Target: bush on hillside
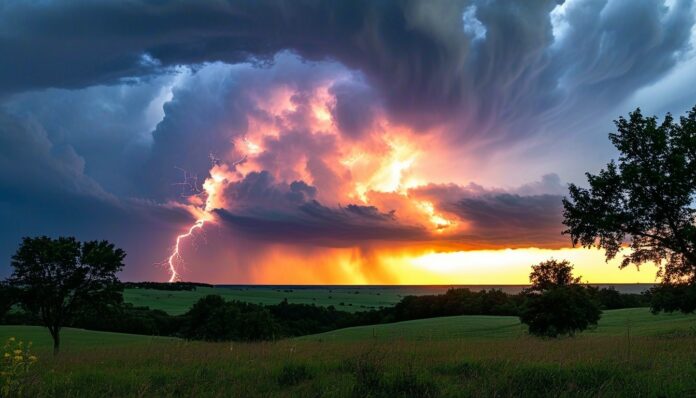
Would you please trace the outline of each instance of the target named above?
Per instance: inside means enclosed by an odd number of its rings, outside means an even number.
[[[560,335],[572,335],[597,324],[601,314],[598,302],[593,297],[589,288],[580,284],[580,278],[572,275],[573,266],[566,261],[549,260],[533,266],[530,276],[531,287],[524,292],[525,300],[520,311],[520,321],[529,326],[529,332],[534,335],[548,337],[556,337]]]

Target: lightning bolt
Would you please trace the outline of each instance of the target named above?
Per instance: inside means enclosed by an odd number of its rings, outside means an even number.
[[[186,232],[177,236],[171,253],[166,262],[170,276],[169,283],[180,280],[180,274],[177,270],[177,263],[183,263],[183,259],[181,253],[181,246],[182,240],[192,237],[196,230],[202,230],[205,223],[214,221],[214,215],[212,211],[222,205],[219,201],[219,196],[225,185],[229,183],[233,174],[232,170],[238,165],[246,161],[247,157],[246,155],[241,159],[228,166],[224,164],[218,159],[211,155],[212,166],[209,172],[210,176],[205,181],[202,185],[202,192],[198,185],[198,181],[196,177],[181,169],[184,173],[184,181],[181,183],[173,184],[182,186],[184,190],[187,188],[194,193],[191,195],[182,194],[183,197],[194,199],[193,203],[199,203],[198,206],[190,206],[189,208],[193,214],[197,214],[197,220],[190,226]],[[199,201],[203,201],[201,206]]]
[[[206,221],[202,219],[199,219],[190,227],[186,233],[178,235],[172,252],[168,259],[169,270],[170,274],[169,283],[178,281],[180,276],[176,269],[175,263],[176,259],[181,261],[180,246],[181,240],[190,237],[196,229],[201,229]]]

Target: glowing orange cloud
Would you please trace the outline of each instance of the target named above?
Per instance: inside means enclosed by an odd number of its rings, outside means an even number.
[[[434,200],[413,196],[414,189],[424,186],[434,178],[432,166],[446,164],[447,145],[438,141],[438,131],[416,131],[388,120],[384,113],[376,110],[371,129],[358,139],[344,136],[333,119],[332,112],[336,100],[329,89],[333,82],[328,81],[316,87],[308,94],[298,95],[293,87],[281,85],[266,93],[250,95],[259,112],[248,115],[247,129],[233,138],[234,149],[214,162],[199,194],[189,198],[187,208],[196,220],[178,236],[167,262],[170,282],[180,279],[183,262],[181,244],[202,230],[207,223],[217,223],[215,209],[236,209],[223,194],[228,185],[242,180],[252,172],[268,172],[278,181],[288,184],[299,179],[316,188],[320,202],[331,205],[352,203],[375,207],[383,212],[394,211],[399,223],[422,226],[430,235],[425,241],[407,243],[375,242],[359,247],[301,247],[273,242],[260,242],[252,260],[241,260],[238,253],[229,252],[217,261],[232,267],[247,261],[244,279],[223,270],[214,275],[198,270],[212,279],[234,282],[261,283],[413,284],[526,283],[529,266],[550,257],[567,258],[576,263],[579,273],[594,282],[610,282],[628,279],[645,282],[654,280],[654,273],[614,272],[597,253],[578,249],[553,250],[521,247],[514,250],[488,250],[485,244],[479,247],[449,239],[459,233],[472,232],[468,221],[440,209]],[[510,247],[520,247],[516,242],[510,242]]]

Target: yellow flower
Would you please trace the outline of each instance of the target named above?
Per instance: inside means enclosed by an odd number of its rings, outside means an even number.
[[[17,355],[21,355],[22,353],[22,351],[20,350],[14,350],[14,354]]]
[[[15,337],[10,337],[9,340],[10,342],[14,342],[15,341]]]
[[[36,356],[32,355],[29,358],[30,361],[35,362],[36,362],[38,358]]]
[[[19,362],[23,360],[23,357],[21,356],[15,356],[14,359],[15,361]]]

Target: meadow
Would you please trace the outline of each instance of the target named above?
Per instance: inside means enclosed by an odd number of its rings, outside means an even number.
[[[442,294],[452,287],[461,287],[476,291],[483,289],[499,289],[507,293],[519,293],[524,286],[520,285],[495,286],[469,285],[397,286],[353,286],[349,285],[333,286],[273,286],[232,285],[228,286],[200,287],[190,291],[184,290],[176,291],[136,288],[124,288],[124,301],[139,306],[146,306],[164,311],[172,315],[184,314],[198,299],[211,294],[219,295],[228,300],[236,300],[258,304],[274,305],[285,299],[290,303],[301,304],[313,304],[321,306],[333,306],[337,309],[350,312],[369,310],[394,305],[404,297],[410,295],[423,295]],[[644,284],[618,284],[613,286],[621,293],[640,293],[652,286]],[[603,288],[610,285],[594,285]]]
[[[447,317],[344,329],[317,335],[264,343],[220,343],[188,342],[184,340],[65,329],[63,351],[56,359],[51,356],[48,333],[43,328],[24,326],[0,326],[0,338],[14,337],[33,341],[39,359],[26,382],[27,396],[46,397],[152,396],[241,397],[365,397],[556,396],[687,396],[696,394],[696,316],[677,314],[651,315],[647,309],[606,310],[597,328],[572,337],[557,339],[541,339],[529,336],[515,317],[471,316]]]
[[[306,286],[220,286],[218,287],[198,287],[193,290],[170,291],[151,289],[124,289],[124,301],[139,306],[147,306],[153,309],[160,309],[172,315],[178,315],[184,313],[200,298],[213,294],[222,296],[225,300],[236,300],[258,304],[273,305],[287,299],[289,303],[302,304],[315,304],[321,306],[328,306],[332,305],[338,309],[351,312],[368,310],[396,304],[403,296],[411,294],[429,294],[444,293],[448,287],[415,287],[411,289],[387,288],[360,286],[361,287],[343,286],[322,287]]]

